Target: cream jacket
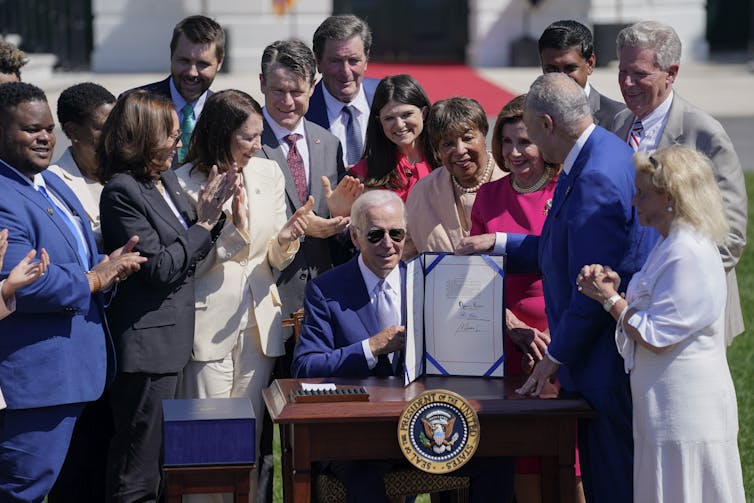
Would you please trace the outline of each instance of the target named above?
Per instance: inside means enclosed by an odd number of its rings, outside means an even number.
[[[287,221],[284,194],[284,176],[276,162],[254,157],[243,169],[243,179],[246,191],[248,229],[237,229],[232,222],[232,199],[227,201],[224,209],[227,215],[226,223],[216,243],[214,250],[198,267],[195,285],[196,317],[193,357],[195,361],[209,361],[222,359],[231,352],[236,343],[239,331],[256,322],[260,336],[261,347],[265,356],[274,357],[284,355],[284,349],[281,322],[281,304],[272,269],[283,269],[292,261],[299,248],[299,241],[294,241],[286,251],[278,244],[277,234]],[[196,205],[199,188],[206,180],[205,175],[197,171],[191,172],[192,164],[185,164],[176,171],[179,181],[191,200]],[[242,305],[244,297],[250,301],[250,305]],[[243,296],[247,289],[251,294]]]

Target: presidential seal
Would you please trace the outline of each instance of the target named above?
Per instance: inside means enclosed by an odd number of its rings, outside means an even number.
[[[461,395],[447,390],[430,390],[419,395],[406,405],[399,419],[398,430],[399,445],[406,459],[416,467],[426,472],[439,474],[452,472],[461,467],[470,460],[477,448],[480,434],[479,423],[476,412]]]

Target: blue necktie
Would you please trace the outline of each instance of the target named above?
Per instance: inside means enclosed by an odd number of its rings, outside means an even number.
[[[182,120],[180,124],[182,145],[178,153],[178,165],[183,163],[188,152],[190,139],[191,138],[196,121],[194,115],[194,110],[192,104],[188,103],[182,108]]]
[[[87,270],[89,270],[89,258],[86,246],[80,239],[79,231],[76,225],[67,215],[64,211],[62,211],[49,195],[44,186],[38,186],[38,192],[44,197],[51,206],[51,207],[48,211],[56,212],[61,219],[67,226],[76,244],[77,252],[82,266]]]
[[[341,108],[347,119],[346,128],[346,143],[347,153],[346,151],[347,162],[349,166],[357,163],[361,159],[363,148],[363,143],[361,129],[358,121],[354,115],[353,106],[347,105]]]

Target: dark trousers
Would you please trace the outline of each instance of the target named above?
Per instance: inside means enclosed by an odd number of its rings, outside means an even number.
[[[116,377],[111,388],[111,403],[113,412],[115,431],[109,448],[106,487],[107,502],[157,502],[161,492],[162,437],[162,400],[175,398],[178,381],[178,374],[120,373]]]
[[[86,404],[76,423],[65,463],[47,499],[48,503],[100,503],[105,501],[105,484],[108,449],[114,429],[109,390],[107,389],[97,401]]]
[[[602,389],[582,390],[582,394],[599,416],[592,419],[579,419],[578,438],[580,464],[586,502],[597,502],[608,501],[618,503],[631,503],[633,499],[633,447],[632,424],[632,404],[628,379],[620,385]]]
[[[7,409],[0,411],[0,499],[3,503],[20,502],[41,502],[53,486],[63,464],[77,417],[85,404],[77,403],[39,408],[25,409]]]

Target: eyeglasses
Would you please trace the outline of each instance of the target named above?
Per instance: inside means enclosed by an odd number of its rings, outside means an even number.
[[[366,233],[366,237],[367,241],[374,244],[378,243],[383,240],[386,231],[392,241],[397,243],[401,242],[405,239],[406,233],[406,229],[371,229]]]

